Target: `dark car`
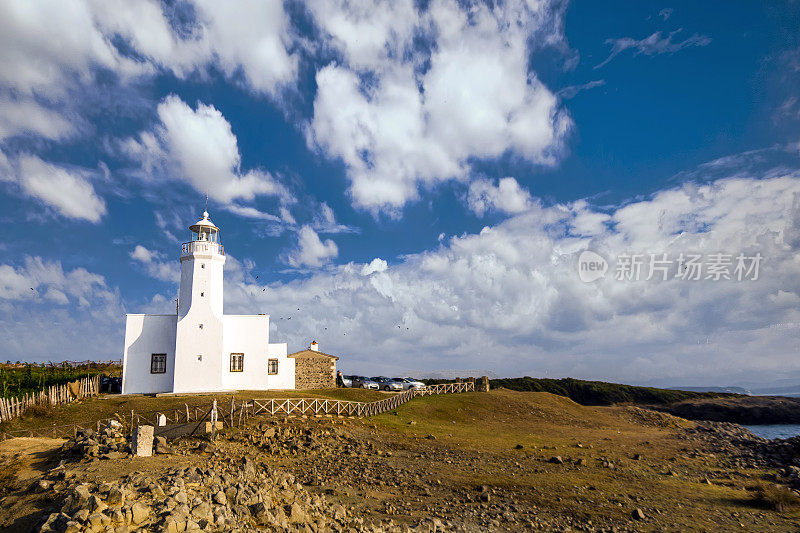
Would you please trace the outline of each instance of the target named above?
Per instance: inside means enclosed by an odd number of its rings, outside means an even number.
[[[100,381],[100,392],[113,393],[121,393],[122,385],[122,378],[118,377],[108,376],[101,376]]]

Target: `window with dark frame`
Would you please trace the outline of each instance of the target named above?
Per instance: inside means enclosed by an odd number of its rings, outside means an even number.
[[[151,368],[150,373],[155,374],[166,373],[166,354],[151,354]]]
[[[268,362],[268,374],[271,375],[277,375],[278,373],[278,359],[269,359]]]
[[[230,372],[243,372],[243,365],[244,353],[230,353]]]

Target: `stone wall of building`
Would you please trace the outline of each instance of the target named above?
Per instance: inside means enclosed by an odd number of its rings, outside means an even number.
[[[336,363],[335,359],[317,355],[295,355],[295,389],[309,389],[332,388],[336,388]]]

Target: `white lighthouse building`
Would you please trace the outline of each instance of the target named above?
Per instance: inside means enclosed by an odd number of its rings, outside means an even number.
[[[240,390],[295,389],[295,358],[287,357],[287,344],[269,344],[269,316],[264,314],[252,315],[223,315],[223,267],[226,259],[220,239],[220,229],[211,222],[208,212],[203,212],[203,218],[190,227],[191,239],[182,245],[180,255],[181,275],[177,313],[172,315],[127,314],[124,346],[122,394],[139,393],[183,393]]]

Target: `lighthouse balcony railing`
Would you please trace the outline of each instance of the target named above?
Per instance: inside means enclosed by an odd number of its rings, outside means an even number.
[[[181,257],[191,255],[195,253],[217,253],[224,256],[224,249],[222,244],[205,241],[191,241],[182,244],[181,249]]]

